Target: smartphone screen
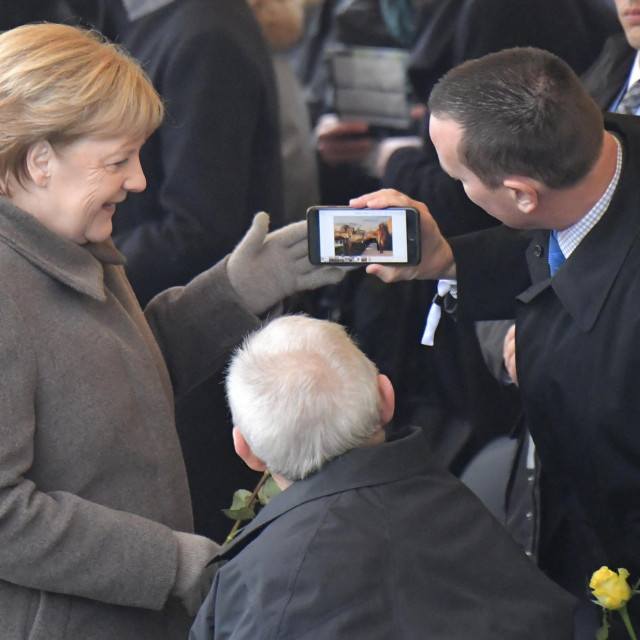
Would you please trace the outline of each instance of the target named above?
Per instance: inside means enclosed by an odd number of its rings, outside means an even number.
[[[348,266],[375,263],[394,265],[405,264],[416,264],[420,262],[419,212],[412,208],[354,209],[347,207],[310,207],[307,212],[309,252],[309,259],[312,264],[331,264]]]

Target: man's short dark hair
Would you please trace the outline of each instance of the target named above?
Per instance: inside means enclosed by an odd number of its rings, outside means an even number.
[[[513,48],[468,61],[449,71],[434,87],[429,100],[430,113],[438,118],[451,120],[461,125],[463,130],[458,150],[460,160],[490,188],[498,188],[507,175],[520,175],[538,180],[551,189],[568,188],[580,182],[594,166],[602,148],[604,128],[602,112],[584,89],[579,79],[567,63],[549,52],[533,48]]]

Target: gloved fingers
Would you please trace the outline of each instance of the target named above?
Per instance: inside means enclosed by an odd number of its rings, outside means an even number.
[[[311,264],[306,255],[294,261],[294,269],[298,278],[303,278],[309,276],[317,275],[320,279],[327,275],[332,279],[337,279],[338,282],[344,277],[344,273],[349,269],[347,268],[328,265],[320,266]]]
[[[263,251],[268,254],[273,256],[277,256],[286,263],[308,257],[308,244],[306,238],[300,239],[295,242],[284,244],[281,237],[276,236],[279,231],[268,235],[264,245]]]
[[[260,249],[267,235],[269,227],[269,215],[265,212],[258,212],[254,217],[251,226],[240,242],[237,248],[243,251],[247,251],[254,254]]]
[[[293,264],[293,269],[297,274],[302,275],[324,268],[310,263],[306,250],[304,253],[297,256],[292,260]]]
[[[296,244],[292,245],[286,249],[286,254],[289,258],[293,260],[300,260],[304,259],[308,261],[308,246],[306,240],[303,242],[299,242]]]
[[[285,226],[269,234],[268,241],[272,242],[276,242],[285,249],[292,247],[299,243],[307,241],[307,225],[306,221],[299,221]]]
[[[338,267],[316,267],[311,271],[299,274],[297,279],[300,289],[313,289],[322,286],[333,284],[338,284],[344,278],[345,270]]]
[[[345,268],[339,267],[334,267],[328,266],[326,267],[322,267],[320,271],[317,275],[327,282],[327,284],[336,284],[342,281],[344,277],[346,272]]]

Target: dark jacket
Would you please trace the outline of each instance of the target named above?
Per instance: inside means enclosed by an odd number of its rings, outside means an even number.
[[[602,109],[610,109],[626,83],[637,52],[628,43],[624,33],[611,36],[605,43],[600,56],[581,78],[586,89]]]
[[[383,444],[357,448],[334,460],[316,474],[289,487],[264,508],[235,542],[221,552],[219,559],[228,561],[220,570],[192,629],[190,640],[262,640],[271,639],[308,640],[411,640],[525,639],[568,640],[572,637],[573,599],[544,576],[470,492],[430,457],[422,431],[415,429]]]
[[[619,135],[625,153],[619,185],[607,211],[551,281],[547,259],[548,232],[537,233],[526,250],[527,240],[521,235],[501,228],[451,240],[458,272],[460,314],[478,317],[517,317],[517,352],[518,374],[526,418],[551,489],[545,495],[545,501],[561,503],[569,512],[574,536],[568,544],[574,554],[563,580],[568,587],[584,589],[592,572],[602,565],[628,568],[633,579],[640,576],[640,444],[635,431],[640,420],[640,395],[635,391],[640,351],[640,194],[637,189],[637,177],[640,170],[640,119],[633,116],[607,115],[607,128]]]

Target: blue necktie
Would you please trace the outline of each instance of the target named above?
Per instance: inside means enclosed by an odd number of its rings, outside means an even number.
[[[550,234],[549,240],[548,257],[548,264],[549,262],[551,276],[553,276],[566,259],[559,245],[557,235],[557,231],[553,230]]]

